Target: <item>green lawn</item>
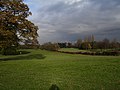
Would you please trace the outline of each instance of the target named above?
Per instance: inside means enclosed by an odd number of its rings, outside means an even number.
[[[57,51],[59,51],[72,52],[88,52],[88,50],[81,50],[77,48],[62,48]]]
[[[52,84],[56,84],[59,88],[61,90],[120,90],[120,56],[94,56],[76,55],[68,54],[56,52],[52,52],[41,50],[26,50],[32,53],[14,56],[4,56],[0,55],[0,90],[49,90],[49,89]]]

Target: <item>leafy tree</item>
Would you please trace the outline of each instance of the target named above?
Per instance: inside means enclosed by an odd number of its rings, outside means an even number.
[[[116,39],[113,39],[110,45],[110,48],[114,49],[118,49],[119,48],[119,44]]]
[[[82,40],[83,39],[78,39],[76,43],[75,42],[75,47],[80,48],[81,48]]]
[[[27,17],[32,14],[31,13],[29,10],[28,6],[22,2],[24,1],[22,0],[0,0],[0,47],[1,49],[2,47],[3,55],[4,53],[8,48],[13,47],[17,47],[20,41],[21,42],[25,43],[27,41],[31,42],[31,44],[38,44],[37,39],[38,35],[37,33],[38,27],[34,25],[31,21],[27,20]]]
[[[62,48],[66,48],[67,47],[67,43],[65,42],[63,43],[58,43],[59,47]]]
[[[88,42],[88,44],[87,48],[90,49],[92,48],[90,44]]]
[[[90,39],[89,37],[85,37],[84,40],[84,42],[82,42],[81,47],[83,49],[87,49],[85,50],[90,49],[92,48],[91,43],[92,40],[90,36]]]
[[[103,38],[103,45],[104,49],[109,49],[109,43],[110,45],[109,39],[105,38],[104,40]]]
[[[91,48],[94,49],[95,48],[95,44],[94,35],[92,35],[91,38]]]
[[[56,43],[46,42],[48,43],[43,43],[45,44],[41,45],[41,49],[52,51],[58,51],[59,47],[60,48],[58,44]]]
[[[73,47],[71,42],[68,42],[67,45],[68,48],[72,48]]]
[[[85,50],[90,49],[92,48],[89,42],[83,42],[81,45],[81,49],[87,49]]]

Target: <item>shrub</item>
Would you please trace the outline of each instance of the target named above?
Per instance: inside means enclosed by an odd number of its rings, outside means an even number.
[[[17,51],[15,47],[8,47],[6,48],[2,48],[1,53],[3,55],[18,55],[20,53],[18,52]]]
[[[39,49],[39,45],[19,45],[18,48],[21,49]]]
[[[58,51],[59,47],[60,48],[58,44],[49,42],[47,43],[46,43],[42,45],[41,44],[41,49],[53,51]]]
[[[111,55],[109,56],[113,55],[111,56],[116,56],[120,55],[120,52],[118,51],[105,51],[104,50],[103,55],[109,55],[107,56]]]
[[[18,51],[19,54],[27,54],[31,52],[25,51]]]

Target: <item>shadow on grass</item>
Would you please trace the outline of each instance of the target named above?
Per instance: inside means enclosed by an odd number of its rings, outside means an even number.
[[[18,51],[20,55],[21,54],[28,54],[32,52],[27,51]]]
[[[52,84],[50,88],[48,89],[51,90],[60,90],[58,86],[56,84]]]
[[[38,59],[44,59],[46,57],[44,55],[40,54],[32,54],[34,55],[30,54],[32,55],[19,56],[11,57],[4,58],[0,58],[0,61],[4,61],[15,60],[25,60]]]

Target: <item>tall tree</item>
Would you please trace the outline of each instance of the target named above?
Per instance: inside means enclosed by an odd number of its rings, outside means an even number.
[[[118,49],[119,48],[119,44],[115,38],[114,38],[111,43],[111,45],[110,45],[112,49]]]
[[[95,44],[94,35],[92,35],[91,38],[91,46],[93,50],[95,48]]]
[[[38,35],[37,33],[38,27],[33,24],[33,23],[26,18],[30,15],[31,15],[31,11],[30,13],[28,6],[22,1],[24,0],[0,0],[0,46],[3,50],[3,51],[8,49],[6,48],[9,48],[13,46],[17,46],[19,43],[20,42],[26,43],[24,42],[29,41],[33,44],[37,44],[38,43],[37,40]]]
[[[80,49],[81,48],[82,40],[83,39],[78,39],[76,43],[75,44],[76,47]]]
[[[104,49],[109,49],[109,45],[110,43],[109,39],[105,38],[104,40],[103,38],[103,45]]]

